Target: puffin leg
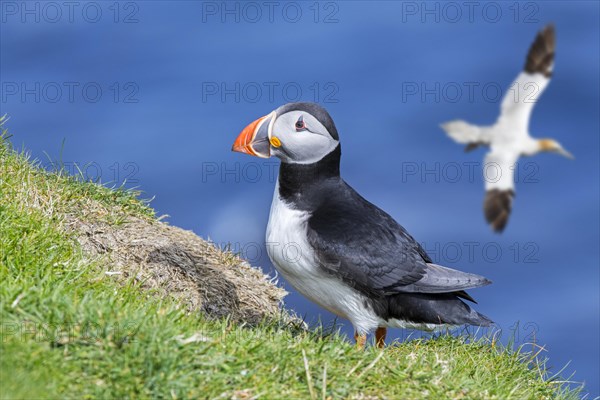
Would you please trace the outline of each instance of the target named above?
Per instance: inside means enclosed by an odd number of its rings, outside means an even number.
[[[354,336],[356,343],[357,348],[361,350],[364,350],[366,342],[367,336],[366,334],[359,334],[356,330]]]
[[[375,333],[376,344],[378,348],[384,348],[387,331],[387,327],[378,327]]]

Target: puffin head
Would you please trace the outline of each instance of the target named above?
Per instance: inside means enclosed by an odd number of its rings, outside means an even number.
[[[233,144],[232,150],[264,158],[275,156],[285,163],[302,164],[311,164],[317,162],[334,150],[339,144],[339,136],[333,121],[328,112],[322,107],[314,103],[297,102],[285,104],[267,115],[256,120],[243,129]]]

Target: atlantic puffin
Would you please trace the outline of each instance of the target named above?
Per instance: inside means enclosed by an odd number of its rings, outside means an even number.
[[[264,158],[276,155],[281,161],[266,231],[267,252],[274,266],[290,285],[307,298],[336,315],[351,322],[355,331],[355,339],[359,348],[364,348],[368,334],[375,331],[375,345],[383,347],[388,327],[413,328],[431,331],[439,327],[465,325],[489,326],[493,321],[474,310],[461,299],[475,302],[464,290],[483,286],[492,283],[484,277],[451,269],[434,263],[420,244],[388,214],[365,199],[340,177],[341,146],[337,129],[328,112],[318,104],[299,102],[286,104],[245,127],[235,141],[232,150]]]
[[[543,28],[537,35],[529,50],[523,70],[508,89],[501,103],[501,113],[493,126],[476,126],[461,120],[456,120],[442,124],[441,128],[458,143],[466,144],[465,151],[470,151],[481,146],[488,146],[490,150],[485,157],[483,174],[485,182],[484,215],[493,232],[501,233],[505,228],[509,218],[515,193],[514,188],[514,170],[520,156],[531,156],[541,152],[553,152],[568,158],[575,158],[560,143],[552,139],[540,139],[532,138],[529,133],[529,122],[533,108],[539,98],[549,83],[553,72],[555,49],[555,27],[550,24]]]

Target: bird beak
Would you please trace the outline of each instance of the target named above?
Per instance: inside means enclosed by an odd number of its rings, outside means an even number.
[[[263,158],[269,158],[271,154],[270,141],[270,132],[272,123],[275,119],[275,111],[254,121],[244,128],[235,141],[232,147],[232,151],[244,153]]]
[[[575,159],[575,158],[572,153],[568,152],[568,151],[561,147],[555,151],[557,152],[557,153],[567,158],[571,159]]]

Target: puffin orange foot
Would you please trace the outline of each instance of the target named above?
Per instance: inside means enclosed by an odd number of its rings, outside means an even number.
[[[355,335],[354,336],[356,343],[358,349],[363,350],[365,347],[367,336],[366,334],[359,335],[358,332],[355,331]]]
[[[387,328],[383,327],[380,327],[376,329],[375,335],[376,343],[377,347],[382,348],[385,346],[385,341],[387,332]]]

